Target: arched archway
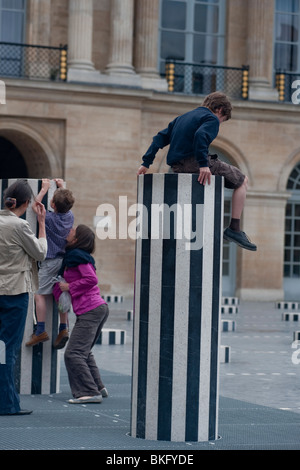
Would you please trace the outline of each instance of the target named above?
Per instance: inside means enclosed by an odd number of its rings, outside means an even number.
[[[288,187],[287,188],[287,183],[291,174],[294,170],[300,160],[300,148],[296,148],[286,159],[283,159],[282,167],[279,172],[278,185],[277,183],[278,191],[280,191],[285,192]]]
[[[6,172],[6,177],[10,178],[19,177],[14,170],[17,163],[21,167],[23,163],[23,171],[27,170],[27,177],[35,179],[58,177],[63,177],[63,171],[60,159],[56,156],[60,154],[55,147],[55,143],[51,141],[46,137],[38,132],[32,127],[17,121],[0,121],[0,162],[5,161],[3,156],[5,151],[10,148],[12,159],[10,163],[12,173]],[[0,173],[2,166],[0,164]],[[1,175],[1,178],[5,177]]]

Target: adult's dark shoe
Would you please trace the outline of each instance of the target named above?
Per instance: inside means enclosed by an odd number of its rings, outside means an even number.
[[[252,243],[251,242],[245,232],[239,231],[239,232],[232,230],[228,227],[229,228],[226,228],[223,235],[225,240],[236,243],[236,244],[245,249],[252,251],[256,251],[257,249],[256,245]]]
[[[66,329],[62,330],[61,330],[58,335],[53,344],[53,348],[56,349],[63,349],[69,339],[69,337],[68,330]]]
[[[28,415],[32,413],[32,411],[30,410],[19,410],[18,412],[14,413],[8,413],[1,415],[4,416],[17,416]]]
[[[34,332],[31,336],[31,338],[25,345],[28,347],[33,346],[40,343],[40,342],[44,342],[49,340],[49,336],[48,336],[47,332],[44,331],[44,332],[38,335],[35,335]]]

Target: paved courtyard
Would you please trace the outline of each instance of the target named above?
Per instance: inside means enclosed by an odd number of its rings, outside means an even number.
[[[50,395],[21,395],[21,407],[34,410],[32,415],[17,417],[0,417],[0,450],[103,450],[116,452],[133,450],[164,451],[174,452],[181,451],[195,452],[201,450],[300,450],[300,345],[293,341],[293,332],[300,329],[300,321],[283,321],[281,315],[285,310],[275,308],[275,303],[243,302],[238,306],[238,313],[222,314],[221,318],[235,321],[235,331],[221,332],[221,344],[230,347],[230,362],[220,364],[219,440],[209,442],[180,442],[153,441],[131,438],[130,431],[131,362],[133,320],[127,320],[127,310],[132,309],[132,300],[126,299],[121,303],[110,303],[110,316],[105,328],[126,330],[126,344],[95,345],[94,353],[110,395],[100,404],[72,405],[67,402],[71,395],[61,353],[61,393]]]

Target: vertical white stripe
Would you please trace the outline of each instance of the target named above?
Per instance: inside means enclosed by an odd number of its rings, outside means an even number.
[[[219,269],[220,275],[219,290],[218,325],[218,345],[217,343],[218,351],[218,355],[219,355],[221,336],[221,327],[220,329],[221,321],[221,315],[222,293],[222,271],[223,249],[223,234],[224,226],[223,228],[224,218],[224,178],[222,178],[221,193],[219,197],[221,202],[220,221],[220,258]],[[218,436],[219,412],[219,374],[220,362],[218,357],[217,365],[217,369],[215,372],[217,375],[216,405],[215,403],[216,411],[216,439]]]
[[[177,204],[182,217],[177,216],[177,234],[182,233],[182,238],[177,238],[176,245],[176,261],[175,284],[174,326],[173,361],[172,407],[171,428],[171,441],[185,441],[186,401],[188,335],[189,301],[190,273],[190,251],[187,247],[187,240],[184,238],[191,232],[192,224],[191,198],[192,186],[192,174],[178,174],[178,195]],[[182,383],[179,393],[178,383]],[[183,227],[183,222],[189,226]]]
[[[209,416],[210,377],[211,369],[210,358],[211,360],[211,327],[212,305],[213,262],[214,225],[214,205],[215,183],[215,177],[211,177],[211,185],[205,184],[204,205],[203,228],[204,237],[203,238],[203,260],[202,279],[201,334],[200,365],[199,411],[198,440],[204,440],[208,438]]]
[[[32,230],[35,235],[37,234],[37,217],[35,213],[32,208],[32,203],[34,202],[33,197],[26,211],[26,219],[30,225],[30,226]],[[32,190],[34,195],[34,198],[38,193],[38,180],[32,179],[27,179],[28,183]]]
[[[157,439],[158,400],[159,374],[160,340],[160,329],[162,274],[162,247],[163,241],[162,230],[157,238],[151,240],[150,265],[149,294],[149,308],[148,331],[148,352],[147,375],[146,406],[146,416],[145,439]],[[152,199],[152,208],[154,203],[160,205],[164,202],[164,176],[160,174],[153,174]],[[151,217],[151,234],[154,222],[154,217]],[[162,225],[156,228],[162,229]]]
[[[133,341],[132,368],[132,372],[131,413],[131,435],[136,438],[137,426],[137,411],[138,377],[139,373],[138,368],[139,346],[139,325],[140,317],[141,273],[141,262],[142,238],[144,235],[144,226],[143,222],[145,215],[143,210],[137,218],[140,224],[139,233],[136,242],[136,252],[135,275],[134,308],[134,318]],[[138,187],[137,196],[137,201],[140,205],[140,209],[142,209],[143,201],[144,176],[140,175],[137,182]]]

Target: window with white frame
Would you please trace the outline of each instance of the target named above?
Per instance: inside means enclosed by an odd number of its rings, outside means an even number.
[[[289,177],[287,185],[287,190],[292,192],[292,195],[287,202],[285,220],[285,243],[284,266],[284,277],[289,278],[300,278],[300,163],[294,167]]]
[[[300,0],[276,0],[275,5],[275,49],[274,56],[275,69],[287,72],[300,72],[300,37],[299,33],[300,27]]]
[[[24,43],[25,24],[26,0],[0,0],[0,41],[7,42],[20,43]]]
[[[164,73],[165,61],[168,59],[179,60],[187,63],[196,64],[224,65],[224,44],[225,30],[226,0],[161,0],[160,21],[160,66],[159,66],[161,73]]]
[[[26,0],[0,0],[0,42],[8,43],[23,44],[25,37],[26,5]],[[23,48],[9,45],[10,44],[0,44],[0,75],[7,76],[18,76],[22,75],[23,59]]]

